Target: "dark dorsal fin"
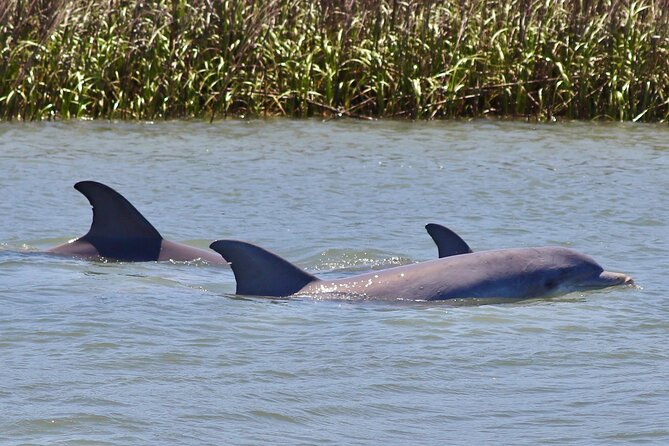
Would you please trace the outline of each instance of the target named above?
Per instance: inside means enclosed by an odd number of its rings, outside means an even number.
[[[142,215],[134,206],[121,195],[111,188],[103,184],[92,181],[84,181],[75,183],[74,187],[85,196],[93,207],[93,218],[90,230],[82,239],[92,244],[101,256],[113,259],[133,261],[146,261],[157,260],[159,256],[162,238],[160,234]]]
[[[439,258],[447,257],[462,254],[471,253],[473,252],[465,241],[453,231],[446,227],[438,224],[431,223],[424,226],[438,247]]]
[[[264,249],[249,243],[233,240],[219,240],[211,243],[210,248],[221,254],[224,259],[230,263],[237,283],[237,294],[248,295],[283,297],[296,293],[309,283],[318,279],[282,258]]]

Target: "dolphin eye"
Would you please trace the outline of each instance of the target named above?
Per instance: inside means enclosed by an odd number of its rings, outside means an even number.
[[[544,287],[548,290],[554,289],[557,285],[557,282],[553,279],[549,279],[544,283]]]

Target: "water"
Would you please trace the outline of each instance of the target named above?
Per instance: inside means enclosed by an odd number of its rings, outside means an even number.
[[[277,121],[176,122],[139,124],[99,122],[0,124],[0,444],[6,445],[249,444],[667,444],[669,440],[669,319],[667,265],[669,254],[669,130],[666,126],[581,124],[351,122]],[[90,205],[71,185],[86,178],[107,183],[126,196],[166,238],[203,247],[216,238],[241,238],[267,247],[321,277],[340,277],[376,268],[435,258],[438,252],[422,226],[431,221],[446,224],[458,232],[474,250],[554,244],[569,246],[593,256],[607,269],[631,274],[641,287],[610,289],[510,304],[477,306],[327,302],[234,297],[235,281],[229,269],[204,264],[104,263],[30,254],[86,233],[91,219]]]

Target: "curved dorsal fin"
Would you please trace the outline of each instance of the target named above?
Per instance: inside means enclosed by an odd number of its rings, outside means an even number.
[[[86,197],[93,208],[93,219],[89,232],[81,238],[92,244],[101,256],[121,260],[143,261],[158,260],[162,239],[160,234],[131,203],[113,189],[103,184],[92,181],[81,181],[73,186]]]
[[[473,252],[465,241],[453,231],[446,227],[438,224],[431,223],[424,226],[438,247],[439,258],[447,257],[462,254],[471,253]]]
[[[231,240],[217,240],[211,244],[210,248],[221,254],[224,259],[230,263],[237,283],[237,294],[248,295],[285,297],[296,293],[309,283],[318,279],[282,258],[264,249],[252,244],[241,241]]]

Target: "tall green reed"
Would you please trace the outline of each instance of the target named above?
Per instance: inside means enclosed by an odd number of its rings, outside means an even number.
[[[241,115],[400,117],[419,119],[502,116],[550,120],[555,118],[654,121],[669,121],[669,0],[447,0],[370,0],[350,1],[266,0],[7,0],[0,4],[0,118],[25,120],[67,118],[147,119]]]

